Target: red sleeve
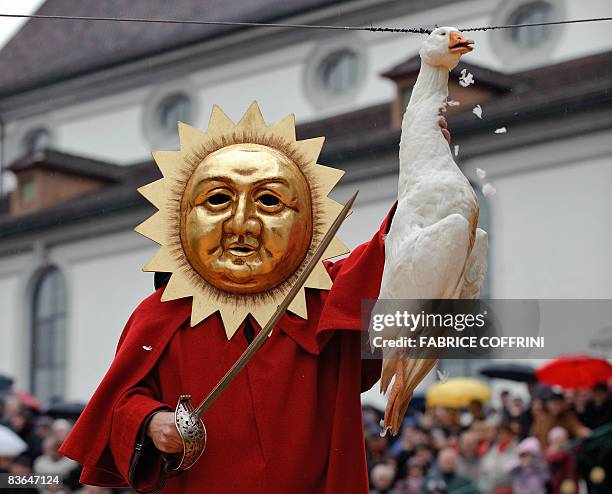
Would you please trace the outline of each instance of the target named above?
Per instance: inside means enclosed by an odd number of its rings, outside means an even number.
[[[145,419],[156,410],[164,409],[171,410],[169,406],[157,400],[156,397],[161,395],[155,377],[151,374],[137,386],[129,389],[120,397],[113,411],[109,443],[110,448],[116,467],[124,479],[128,479],[136,445]],[[155,466],[159,467],[159,461],[153,461],[152,470]],[[150,449],[159,456],[153,445],[149,444]],[[150,459],[151,455],[149,451],[146,457]],[[140,472],[144,465],[139,465]],[[136,477],[135,482],[139,481]]]
[[[362,301],[378,299],[385,257],[384,248],[384,240],[389,229],[395,210],[394,205],[376,233],[370,241],[357,247],[349,256],[328,266],[328,271],[333,280],[333,286],[326,300],[319,323],[318,332],[341,329],[350,330],[360,330],[362,318]]]
[[[390,227],[396,205],[394,205],[376,233],[369,242],[360,246],[353,251],[350,256],[327,267],[334,282],[334,285],[325,306],[318,331],[337,329],[362,330],[362,324],[362,306],[363,301],[378,298],[385,258],[384,253],[384,241]],[[381,371],[381,360],[377,359],[361,359],[361,392],[367,391],[379,380]]]

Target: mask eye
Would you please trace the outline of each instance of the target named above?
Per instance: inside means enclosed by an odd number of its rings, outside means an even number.
[[[222,193],[215,193],[207,199],[207,202],[212,206],[219,206],[223,205],[227,203],[232,199],[229,195]]]
[[[256,203],[260,210],[266,213],[275,213],[280,212],[284,208],[284,204],[278,196],[268,192],[264,192],[256,198]]]
[[[258,200],[262,205],[267,206],[269,207],[279,205],[280,201],[277,197],[271,194],[264,194],[258,198]]]
[[[441,36],[445,36],[448,34],[446,32],[442,32],[438,34]]]

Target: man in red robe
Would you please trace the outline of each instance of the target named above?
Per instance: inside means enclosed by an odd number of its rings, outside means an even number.
[[[377,298],[384,259],[384,235],[388,228],[390,215],[371,241],[355,249],[349,257],[326,266],[334,282],[331,291],[307,290],[308,320],[286,313],[277,326],[277,330],[203,418],[209,435],[203,455],[194,467],[168,480],[163,493],[199,493],[203,492],[264,494],[279,493],[368,493],[368,488],[360,400],[360,393],[370,388],[380,377],[380,361],[361,360],[361,300]],[[184,299],[160,303],[162,288],[144,301],[135,311],[123,332],[113,364],[62,448],[61,452],[83,464],[82,483],[106,486],[126,486],[139,431],[152,412],[173,409],[180,395],[188,390],[197,402],[206,395],[249,344],[242,325],[239,333],[228,341],[218,316],[214,315],[193,328],[189,327],[190,301]],[[150,441],[133,477],[136,489],[145,490],[152,486],[160,466],[160,454]]]

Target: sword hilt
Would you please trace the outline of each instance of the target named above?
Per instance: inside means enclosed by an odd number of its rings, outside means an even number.
[[[183,471],[191,468],[200,457],[205,449],[207,436],[206,430],[202,421],[194,412],[190,395],[180,395],[175,412],[175,425],[183,443],[183,452],[179,462],[173,458],[165,456],[166,470]]]

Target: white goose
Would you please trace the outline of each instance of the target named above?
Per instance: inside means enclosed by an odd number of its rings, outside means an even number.
[[[478,200],[469,182],[454,162],[449,146],[439,128],[439,111],[444,107],[448,93],[449,71],[457,65],[462,54],[472,51],[473,41],[463,36],[455,27],[439,27],[430,34],[420,50],[421,68],[403,119],[399,154],[400,162],[397,209],[385,242],[385,262],[379,299],[435,299],[478,298],[487,267],[487,233],[477,227],[479,211]],[[436,359],[405,359],[390,357],[382,360],[381,390],[384,394],[395,377],[385,412],[384,426],[396,434],[416,386],[436,363]],[[397,330],[392,329],[382,333],[384,338],[397,338]]]

